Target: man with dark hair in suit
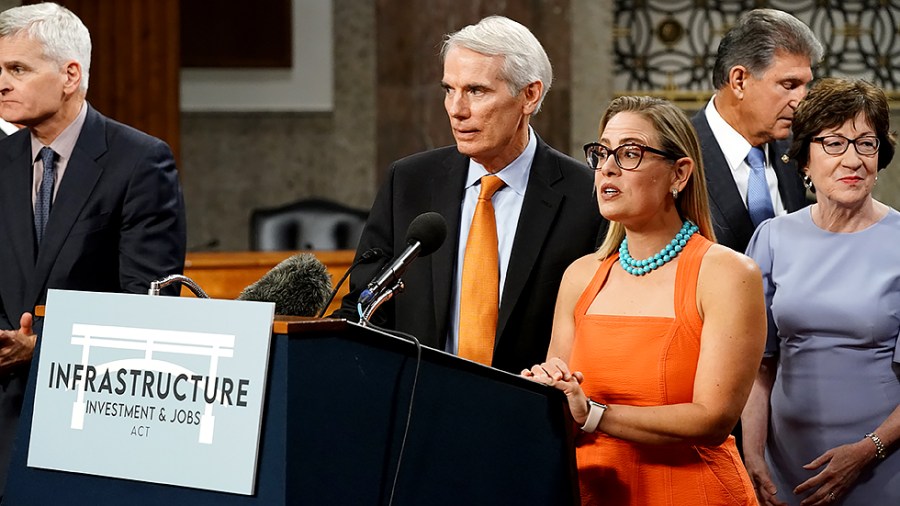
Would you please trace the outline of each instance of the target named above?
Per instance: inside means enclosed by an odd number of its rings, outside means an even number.
[[[45,303],[48,288],[96,291],[146,293],[152,279],[182,272],[185,253],[185,223],[183,202],[173,155],[164,142],[102,116],[86,102],[91,52],[90,34],[74,13],[52,2],[13,8],[0,13],[0,117],[25,127],[0,141],[0,322],[0,490],[5,484],[11,444],[16,430],[28,369],[42,323],[31,316],[34,306]]]
[[[552,81],[552,68],[543,47],[525,26],[503,17],[491,16],[446,37],[442,48],[444,104],[457,145],[416,154],[395,162],[373,206],[358,248],[357,258],[371,248],[382,248],[390,258],[406,248],[405,234],[411,221],[422,212],[437,211],[448,221],[448,238],[433,255],[416,260],[403,276],[406,288],[372,316],[384,318],[383,325],[417,336],[424,344],[494,367],[516,373],[546,358],[557,291],[563,272],[572,261],[594,249],[603,224],[593,192],[593,177],[586,165],[561,154],[543,142],[529,125],[531,116],[537,113]],[[382,266],[370,263],[351,276],[351,289],[337,315],[356,319],[358,296]]]
[[[823,48],[809,28],[790,14],[770,9],[756,9],[743,14],[720,41],[712,78],[715,94],[706,107],[691,118],[700,139],[716,238],[720,243],[740,252],[744,251],[757,225],[766,218],[795,211],[809,204],[795,163],[787,158],[793,113],[807,92],[807,86],[813,77],[811,67],[822,58]]]
[[[796,211],[809,204],[796,164],[787,157],[794,110],[806,95],[808,85],[813,78],[811,66],[822,59],[824,49],[810,29],[792,15],[774,9],[755,9],[740,16],[736,23],[724,36],[719,45],[712,78],[716,92],[705,108],[691,118],[700,140],[715,235],[719,243],[743,253],[759,223],[768,218]],[[742,451],[740,422],[734,430],[738,447]]]

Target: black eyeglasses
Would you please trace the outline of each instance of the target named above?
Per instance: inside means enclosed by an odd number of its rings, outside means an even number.
[[[830,135],[828,136],[816,137],[810,140],[821,144],[826,153],[832,155],[843,155],[852,143],[856,151],[860,155],[870,156],[877,153],[880,145],[880,141],[878,137],[872,136],[864,136],[853,139],[849,139],[841,135]]]
[[[600,170],[610,156],[612,155],[618,167],[624,170],[632,170],[637,169],[641,162],[646,151],[674,161],[682,157],[676,154],[636,143],[629,143],[621,145],[614,150],[600,143],[589,143],[583,146],[587,162],[592,169],[596,170]]]

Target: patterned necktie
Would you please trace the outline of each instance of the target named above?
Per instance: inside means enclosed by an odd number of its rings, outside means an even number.
[[[748,184],[747,197],[747,205],[751,220],[755,228],[766,219],[774,217],[774,209],[765,173],[765,152],[759,147],[752,147],[746,158],[747,163],[751,168]]]
[[[50,147],[43,147],[39,154],[43,163],[42,181],[36,196],[34,212],[34,218],[37,243],[40,244],[45,231],[51,208],[55,178],[55,166],[56,154]]]
[[[498,177],[493,175],[481,177],[481,188],[467,240],[463,264],[460,300],[459,333],[459,356],[487,365],[491,365],[498,316],[499,300],[499,270],[497,229],[492,200],[493,194],[506,184]]]

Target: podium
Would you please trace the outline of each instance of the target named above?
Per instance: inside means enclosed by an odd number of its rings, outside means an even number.
[[[73,504],[99,506],[128,505],[380,505],[575,504],[579,503],[573,442],[574,432],[564,395],[560,391],[423,346],[409,427],[403,442],[417,361],[417,348],[405,339],[342,320],[275,321],[257,472],[256,493],[249,496],[26,467],[38,358],[33,362],[3,503],[13,505]],[[140,459],[140,455],[122,455],[122,459]]]

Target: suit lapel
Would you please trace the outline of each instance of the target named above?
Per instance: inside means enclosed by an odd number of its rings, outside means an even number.
[[[771,148],[770,154],[773,158],[773,166],[777,174],[779,191],[785,208],[788,213],[793,212],[807,205],[805,189],[799,181],[799,175],[795,161],[789,160],[785,162],[790,146],[790,141],[777,141],[770,144]]]
[[[468,169],[468,158],[454,151],[443,163],[445,170],[437,171],[432,186],[432,201],[433,209],[444,217],[447,223],[447,238],[443,246],[436,251],[431,257],[434,292],[434,301],[435,321],[440,332],[444,332],[448,327],[449,310],[451,305],[450,298],[453,291],[453,282],[456,278],[455,274],[456,258],[459,243],[461,204],[464,193],[465,176]],[[438,337],[442,345],[446,336],[442,335]]]
[[[33,274],[35,263],[35,237],[32,200],[31,201],[32,168],[30,135],[26,129],[17,135],[17,138],[7,141],[15,146],[11,149],[12,156],[0,167],[0,182],[0,205],[3,211],[1,219],[5,220],[10,236],[5,239],[10,242],[3,247],[10,247],[14,252],[24,279],[29,279]]]
[[[730,231],[734,238],[749,237],[753,230],[753,225],[746,207],[738,189],[726,159],[706,119],[705,112],[701,109],[694,124],[701,142],[710,204],[717,212],[713,213],[714,222],[720,220],[724,223],[716,223],[718,230]]]
[[[28,300],[37,301],[47,281],[58,255],[82,209],[91,196],[94,188],[103,171],[102,167],[96,163],[96,158],[106,151],[105,123],[102,117],[88,105],[87,117],[66,169],[51,210],[47,225],[46,233],[39,250],[33,279],[29,285]]]
[[[507,271],[499,310],[495,348],[501,337],[508,321],[539,256],[543,244],[556,218],[563,196],[551,187],[563,177],[558,162],[551,154],[547,145],[539,138],[517,227]]]

